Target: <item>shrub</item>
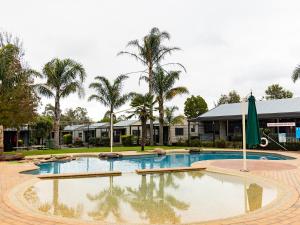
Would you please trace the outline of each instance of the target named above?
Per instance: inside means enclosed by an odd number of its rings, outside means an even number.
[[[227,141],[225,142],[226,148],[242,148],[242,142],[232,141]]]
[[[199,139],[192,139],[190,142],[190,146],[193,147],[201,147],[201,143]]]
[[[225,148],[226,147],[226,143],[224,139],[219,139],[221,140],[216,140],[215,143],[215,147],[220,148]]]
[[[64,144],[68,145],[72,143],[72,135],[70,134],[67,134],[63,135],[63,140]]]
[[[122,135],[121,137],[122,145],[125,146],[132,146],[134,142],[136,137],[132,135]]]
[[[83,141],[81,139],[77,138],[76,139],[74,142],[74,146],[78,147],[82,147],[83,145]]]
[[[211,141],[202,141],[201,143],[201,147],[214,147],[214,143]]]
[[[187,142],[182,140],[180,137],[177,142],[173,143],[172,144],[172,145],[177,146],[187,146]]]
[[[23,146],[24,143],[22,139],[19,139],[18,142],[18,146]]]
[[[92,145],[97,146],[101,146],[101,142],[100,138],[92,137],[90,138],[89,139],[89,144]]]
[[[106,146],[104,147],[110,146],[110,138],[106,137],[102,137],[100,140],[99,145],[102,146]]]

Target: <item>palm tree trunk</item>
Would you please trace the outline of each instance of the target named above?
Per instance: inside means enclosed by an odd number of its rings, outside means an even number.
[[[16,145],[17,149],[19,146],[19,135],[20,137],[19,132],[20,134],[19,128],[17,128],[16,135],[16,140],[17,138]]]
[[[144,151],[144,148],[146,140],[147,127],[146,124],[147,120],[143,119],[141,120],[142,126],[142,135],[141,146],[141,150]]]
[[[150,110],[150,114],[151,118],[150,119],[150,145],[152,146],[154,145],[153,134],[154,133],[153,130],[153,107],[151,106]],[[153,94],[153,78],[152,63],[149,63],[149,71],[148,69],[149,77],[149,93],[152,94]]]
[[[168,129],[168,145],[171,145],[171,125],[169,122]]]
[[[54,129],[54,148],[60,148],[60,113],[61,115],[60,108],[60,100],[58,94],[57,94],[55,98],[55,112]]]
[[[4,150],[4,129],[2,125],[0,125],[0,155],[3,154]]]
[[[163,133],[164,117],[164,108],[163,103],[164,105],[162,98],[161,98],[159,102],[159,145],[163,145]]]

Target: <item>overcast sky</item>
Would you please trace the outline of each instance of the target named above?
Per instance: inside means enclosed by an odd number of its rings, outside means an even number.
[[[90,117],[98,121],[107,109],[97,102],[88,102],[87,97],[93,92],[87,88],[95,76],[106,76],[111,80],[119,74],[139,70],[143,68],[138,62],[128,56],[115,56],[119,51],[124,50],[128,40],[139,39],[148,33],[151,28],[155,26],[170,33],[172,38],[166,45],[177,46],[182,49],[166,59],[166,62],[181,62],[186,68],[188,73],[183,73],[178,85],[185,85],[193,95],[202,95],[211,109],[220,95],[234,89],[242,95],[246,95],[252,88],[254,95],[258,98],[262,97],[267,86],[273,83],[278,83],[294,92],[295,96],[300,96],[300,82],[295,84],[291,81],[291,74],[296,65],[300,63],[300,1],[284,0],[280,1],[270,0],[205,0],[111,0],[107,1],[95,0],[0,0],[1,11],[0,16],[0,29],[11,33],[22,38],[26,55],[25,59],[32,68],[41,71],[44,64],[54,57],[65,58],[71,58],[83,64],[88,76],[84,85],[86,89],[86,97],[80,100],[76,94],[62,100],[61,105],[63,109],[81,106],[87,108]],[[132,91],[146,92],[147,88],[145,84],[139,85],[138,80],[139,75],[132,75],[125,84],[124,92]],[[169,105],[177,105],[183,113],[183,103],[187,96],[182,96],[174,99]],[[53,103],[53,99],[48,100],[43,98],[41,109],[48,103]]]

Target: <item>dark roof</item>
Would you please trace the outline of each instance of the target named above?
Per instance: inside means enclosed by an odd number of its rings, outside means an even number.
[[[256,101],[256,105],[257,111],[259,118],[287,118],[285,117],[294,118],[300,118],[300,98],[298,97],[296,98],[282,99],[270,100],[260,101]],[[224,104],[216,107],[196,118],[196,120],[205,121],[218,120],[237,119],[241,119],[242,113],[242,107],[241,103],[236,103],[232,104]],[[246,102],[246,115],[247,113],[248,104]]]

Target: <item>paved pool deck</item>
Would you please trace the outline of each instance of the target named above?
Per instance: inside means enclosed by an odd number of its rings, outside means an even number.
[[[254,177],[263,181],[273,183],[279,187],[280,193],[278,199],[269,205],[259,210],[243,215],[226,219],[199,223],[194,224],[225,225],[233,224],[237,225],[240,224],[254,225],[275,224],[282,225],[280,224],[300,225],[300,153],[295,152],[263,151],[266,152],[277,153],[297,158],[294,160],[280,160],[276,161],[260,160],[247,160],[248,164],[249,172],[241,172],[242,160],[226,160],[204,161],[197,162],[192,165],[194,167],[206,167],[208,171],[220,172],[239,176]],[[30,210],[20,201],[19,197],[18,189],[38,180],[36,175],[21,174],[20,171],[28,170],[36,167],[30,162],[23,163],[9,162],[0,162],[0,225],[39,225],[43,224],[50,225],[71,224],[102,224],[98,222],[96,223],[50,216],[37,213]],[[183,150],[181,151],[177,150],[173,152],[186,152]],[[132,151],[128,154],[134,154]],[[121,153],[126,155],[126,152]]]

